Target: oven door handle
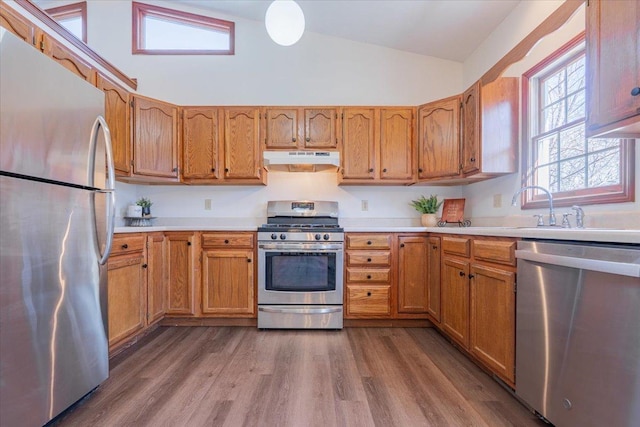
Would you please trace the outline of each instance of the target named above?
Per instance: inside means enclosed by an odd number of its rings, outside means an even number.
[[[322,314],[337,313],[342,312],[342,306],[338,307],[306,308],[286,308],[264,307],[259,307],[258,310],[264,312],[268,313],[289,314]]]
[[[259,249],[281,251],[293,251],[297,252],[306,251],[343,251],[343,244],[314,244],[316,243],[308,244],[303,243],[299,244],[266,243],[264,244],[258,244]]]

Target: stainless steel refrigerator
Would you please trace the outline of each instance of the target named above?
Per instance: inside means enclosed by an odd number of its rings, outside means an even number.
[[[14,35],[0,27],[0,380],[0,424],[8,426],[41,426],[95,388],[108,377],[106,262],[112,241],[115,203],[113,166],[108,128],[102,117],[104,109],[104,94]]]

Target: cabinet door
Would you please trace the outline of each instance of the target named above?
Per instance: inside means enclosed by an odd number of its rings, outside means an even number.
[[[261,175],[261,171],[260,146],[259,142],[260,134],[260,111],[256,108],[230,108],[225,110],[224,156],[225,160],[225,164],[224,175],[225,179],[260,179]]]
[[[401,109],[380,109],[380,168],[379,175],[381,180],[402,180],[411,181],[413,177],[413,168],[412,164],[413,152],[413,110],[409,108]]]
[[[469,348],[469,262],[445,257],[443,260],[441,276],[441,293],[442,327],[447,334],[457,341],[467,349]]]
[[[374,179],[375,155],[376,142],[375,139],[375,113],[374,109],[368,109],[346,108],[343,113],[344,117],[343,122],[343,146],[342,171],[343,179]]]
[[[597,129],[628,119],[623,125],[633,124],[636,135],[640,130],[640,4],[636,1],[611,1],[598,0],[588,2],[587,13],[587,114],[587,134],[594,134]],[[629,119],[638,116],[635,120]]]
[[[45,33],[43,33],[42,46],[42,51],[54,60],[72,72],[93,85],[97,84],[96,83],[97,72],[91,65],[83,60],[72,52],[61,43],[56,40]]]
[[[182,130],[183,128],[183,143],[182,162],[183,166],[182,175],[184,179],[215,179],[219,177],[218,158],[218,153],[220,129],[218,117],[218,110],[214,108],[184,108],[182,113],[183,117]]]
[[[193,273],[194,269],[193,250],[194,233],[186,233],[172,232],[165,234],[166,242],[166,257],[165,264],[167,267],[167,314],[190,315],[195,314],[194,305],[194,292]]]
[[[207,314],[221,314],[228,315],[232,314],[251,315],[255,315],[254,290],[254,274],[253,251],[245,251],[224,250],[216,251],[210,250],[203,253],[202,313]]]
[[[178,110],[176,106],[148,98],[134,97],[134,138],[133,145],[134,173],[138,175],[157,177],[178,178],[178,158],[177,154],[178,140]]]
[[[0,10],[0,25],[20,38],[32,46],[36,44],[35,35],[35,25],[24,17],[7,6],[4,1]]]
[[[280,109],[268,108],[266,111],[266,136],[265,147],[268,149],[296,149],[299,143],[298,138],[298,109]]]
[[[502,378],[513,385],[514,382],[515,346],[515,274],[514,272],[473,264],[471,268],[470,281],[470,351]]]
[[[419,112],[418,179],[427,179],[458,176],[460,168],[460,144],[459,131],[460,121],[459,117],[460,107],[460,97],[452,97],[421,106]]]
[[[461,126],[462,142],[462,173],[467,174],[475,172],[479,170],[480,140],[480,83],[478,82],[464,92],[462,99],[462,122]]]
[[[432,318],[436,323],[440,323],[441,319],[441,273],[440,268],[441,262],[440,241],[440,237],[430,237],[428,240],[428,251],[427,284],[428,295],[427,299],[428,303],[428,311]]]
[[[428,309],[428,254],[427,237],[410,236],[398,236],[398,243],[399,262],[398,267],[398,313],[426,313]]]
[[[305,122],[304,129],[304,134],[305,138],[304,143],[305,148],[310,148],[314,149],[318,148],[325,149],[337,147],[336,132],[336,115],[337,113],[335,109],[304,109],[304,118]]]
[[[97,83],[97,87],[105,92],[105,118],[110,130],[114,162],[114,167],[117,175],[123,175],[128,176],[131,171],[131,150],[130,137],[131,133],[130,120],[130,93],[126,90],[110,81],[102,75],[98,75]]]
[[[131,336],[145,327],[146,307],[144,252],[139,252],[112,258],[108,261],[108,315],[109,343],[110,347]]]
[[[151,324],[161,319],[164,315],[166,311],[166,281],[164,265],[165,265],[165,241],[163,233],[152,233],[147,238],[147,262],[148,266],[147,277],[147,324]]]

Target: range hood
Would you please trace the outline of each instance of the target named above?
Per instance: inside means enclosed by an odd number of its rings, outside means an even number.
[[[336,171],[340,164],[340,157],[338,151],[264,151],[264,165],[267,170],[272,171],[303,172]]]

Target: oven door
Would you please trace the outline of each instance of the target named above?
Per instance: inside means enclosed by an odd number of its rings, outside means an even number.
[[[276,243],[268,242],[258,244],[258,304],[343,304],[343,243]]]

